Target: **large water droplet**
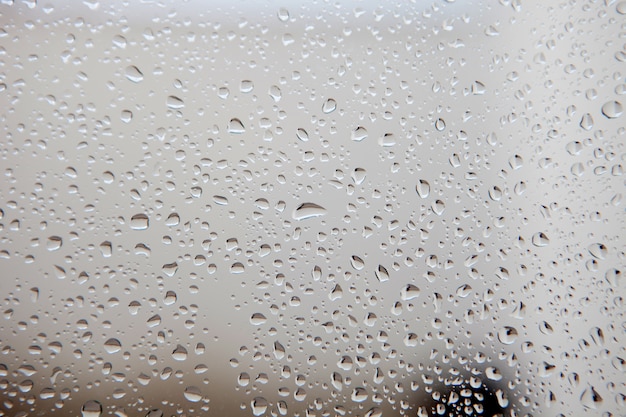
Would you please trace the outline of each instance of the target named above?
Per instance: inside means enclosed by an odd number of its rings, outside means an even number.
[[[57,236],[50,236],[47,241],[46,246],[49,251],[55,251],[61,248],[63,243],[63,241],[61,237]]]
[[[592,114],[586,113],[582,116],[580,123],[580,127],[587,131],[591,130],[593,127],[593,119],[591,115]]]
[[[233,118],[229,121],[228,128],[228,132],[234,134],[241,134],[245,132],[245,128],[242,122],[237,118]]]
[[[352,132],[351,136],[351,140],[358,142],[362,141],[367,138],[368,134],[367,130],[363,127],[359,126]]]
[[[416,189],[417,194],[422,198],[426,198],[429,196],[430,192],[430,185],[427,180],[420,179],[416,185],[415,189]]]
[[[620,117],[623,112],[623,108],[621,103],[617,101],[609,101],[604,104],[601,109],[603,115],[610,119],[614,119]]]
[[[323,113],[327,114],[331,113],[336,110],[337,105],[336,101],[332,98],[328,98],[324,103],[322,107],[322,109]]]
[[[142,81],[144,77],[142,72],[135,66],[131,65],[131,66],[126,67],[125,72],[127,79],[135,83],[138,83]]]
[[[167,97],[166,102],[167,107],[171,109],[179,109],[183,108],[185,104],[184,104],[183,100],[175,96],[171,96],[173,95]]]
[[[202,394],[199,388],[195,386],[190,386],[185,388],[184,392],[184,396],[188,401],[193,402],[198,402],[202,400]]]
[[[134,215],[131,218],[130,225],[132,229],[137,230],[144,230],[148,229],[149,225],[149,219],[147,215],[142,213]]]
[[[309,140],[309,136],[307,131],[306,130],[302,128],[298,128],[296,132],[296,137],[300,140],[304,142],[305,142]]]
[[[260,416],[264,414],[267,410],[268,406],[268,401],[263,397],[256,397],[251,401],[251,405],[252,411],[254,416]]]
[[[602,397],[598,393],[593,386],[590,386],[586,389],[585,389],[581,395],[580,400],[581,404],[586,408],[592,409],[596,409],[600,406],[603,401]]]
[[[116,353],[120,351],[122,346],[120,341],[118,339],[114,338],[110,338],[105,342],[104,347],[105,351],[110,354]]]
[[[508,345],[509,345],[513,344],[516,340],[518,336],[518,334],[517,330],[513,327],[509,326],[505,326],[499,330],[498,333],[498,340],[502,343]]]
[[[264,324],[267,320],[267,318],[261,313],[255,313],[251,316],[250,321],[251,324],[256,326]]]
[[[297,220],[303,220],[315,217],[322,216],[326,214],[326,209],[318,204],[312,203],[302,203],[294,210],[293,214],[293,218]]]
[[[82,417],[99,417],[103,410],[102,404],[100,402],[93,400],[89,400],[82,405],[81,410]]]
[[[537,247],[544,247],[548,245],[549,243],[549,238],[542,232],[536,232],[532,237],[532,244]]]

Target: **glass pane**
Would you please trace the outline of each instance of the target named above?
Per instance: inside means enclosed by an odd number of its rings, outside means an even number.
[[[410,416],[503,416],[621,415],[625,403],[623,186],[626,1],[521,2],[517,0],[405,2],[323,1],[304,2],[4,1],[0,4],[1,227],[0,415],[7,416]]]

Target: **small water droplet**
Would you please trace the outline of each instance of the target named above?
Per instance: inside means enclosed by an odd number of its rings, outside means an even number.
[[[445,119],[440,118],[436,120],[435,125],[435,129],[438,131],[442,131],[446,128],[446,124],[444,120]]]

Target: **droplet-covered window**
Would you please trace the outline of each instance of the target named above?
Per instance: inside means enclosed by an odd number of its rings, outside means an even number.
[[[522,2],[518,0],[402,2],[232,2],[4,1],[0,5],[0,171],[0,290],[0,416],[368,416],[618,416],[625,410],[624,264],[625,12],[625,1]]]

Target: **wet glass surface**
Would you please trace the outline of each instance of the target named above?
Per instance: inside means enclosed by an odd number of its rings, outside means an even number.
[[[626,11],[625,1],[374,2],[22,1],[0,3],[0,113],[1,117],[0,254],[2,304],[0,326],[0,415],[5,416],[398,416],[619,416],[625,407],[624,270],[624,120]]]

